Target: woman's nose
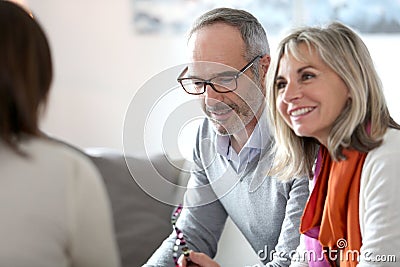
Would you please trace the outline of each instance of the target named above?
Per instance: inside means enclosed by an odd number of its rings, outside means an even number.
[[[288,82],[285,89],[284,90],[283,97],[283,101],[286,103],[290,103],[302,97],[302,91],[300,86],[295,82]]]

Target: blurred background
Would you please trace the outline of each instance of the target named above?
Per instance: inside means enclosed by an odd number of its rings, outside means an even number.
[[[302,24],[318,24],[333,20],[341,20],[360,32],[370,51],[383,82],[390,111],[396,120],[400,122],[400,106],[396,102],[400,95],[398,88],[397,71],[400,60],[400,0],[370,0],[366,1],[322,0],[240,0],[221,1],[201,0],[121,0],[114,1],[97,0],[19,0],[29,8],[45,29],[50,40],[55,66],[55,76],[52,93],[42,127],[47,132],[82,148],[93,147],[106,147],[122,151],[124,147],[124,140],[129,140],[129,153],[140,155],[151,153],[170,153],[177,157],[190,155],[197,119],[183,120],[173,111],[183,103],[192,102],[193,97],[188,98],[175,83],[178,68],[187,61],[186,44],[186,33],[195,17],[209,9],[224,6],[246,9],[255,15],[264,25],[268,34],[272,51],[282,35],[290,28]],[[146,101],[146,93],[151,94],[152,88],[148,83],[153,79],[160,81],[153,86],[163,85],[165,77],[160,77],[160,73],[168,73],[173,85],[166,86],[165,91],[176,90],[173,97],[153,96]],[[134,115],[126,116],[132,102],[141,90],[140,101],[135,102]],[[162,131],[175,127],[180,136],[170,136]],[[149,153],[144,145],[144,134],[148,136],[147,140],[154,143]],[[174,113],[174,122],[169,118],[168,113]],[[124,127],[129,129],[129,134],[124,135]],[[146,123],[151,117],[152,123]]]

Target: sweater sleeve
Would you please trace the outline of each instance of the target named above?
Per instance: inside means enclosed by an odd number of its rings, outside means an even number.
[[[184,207],[177,222],[177,227],[183,232],[188,248],[197,252],[202,252],[213,258],[217,251],[217,244],[225,224],[227,217],[227,213],[221,204],[218,200],[209,204],[197,207]],[[174,267],[174,264],[172,254],[175,243],[176,235],[173,231],[170,236],[164,240],[160,247],[155,252],[144,266],[148,267],[152,266],[169,267]],[[191,179],[197,180],[198,176],[192,176]]]
[[[70,239],[69,252],[71,255],[71,266],[78,267],[91,267],[109,267],[120,266],[116,242],[114,234],[111,209],[106,190],[98,172],[92,164],[85,159],[80,158],[75,161],[75,174],[73,179],[69,182],[68,213],[68,222],[70,234]]]
[[[300,237],[300,243],[296,250],[296,252],[292,255],[291,259],[291,263],[290,267],[308,267],[308,263],[307,256],[308,255],[305,243],[304,237],[305,236],[301,234]]]
[[[361,180],[360,193],[360,225],[362,237],[362,246],[360,252],[360,256],[359,267],[376,266],[393,266],[395,261],[400,261],[400,231],[398,227],[400,224],[400,210],[397,206],[400,202],[400,180],[399,176],[400,172],[400,131],[394,130],[388,130],[382,145],[369,153],[364,164]]]
[[[289,197],[287,201],[284,220],[282,224],[275,255],[273,260],[265,266],[289,266],[292,257],[295,253],[300,241],[300,234],[299,230],[300,226],[300,221],[303,211],[304,207],[309,195],[308,182],[307,178],[300,178],[298,179],[294,179],[289,193]]]
[[[176,225],[183,232],[188,248],[197,252],[203,252],[212,258],[216,255],[218,241],[222,233],[227,217],[227,213],[225,209],[222,205],[219,200],[211,201],[207,204],[203,205],[203,199],[217,199],[212,190],[209,186],[209,182],[201,158],[200,154],[199,136],[197,137],[198,142],[193,152],[193,160],[194,164],[188,184],[188,190],[185,195],[184,206]],[[152,266],[163,267],[175,267],[172,254],[175,243],[176,236],[174,232],[167,238],[155,252],[144,266],[148,267]],[[199,188],[202,190],[195,190]],[[208,188],[208,190],[203,189]]]

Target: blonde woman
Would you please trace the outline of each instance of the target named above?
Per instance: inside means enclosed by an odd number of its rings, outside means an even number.
[[[295,30],[280,42],[277,53],[270,66],[267,78],[267,97],[271,120],[275,127],[276,144],[274,148],[275,160],[270,175],[276,175],[285,180],[295,176],[308,175],[312,180],[313,189],[303,214],[300,230],[304,238],[303,250],[299,249],[297,258],[306,262],[293,262],[291,265],[328,266],[370,266],[374,263],[385,267],[383,260],[400,260],[400,210],[396,206],[400,201],[400,177],[400,126],[390,116],[384,97],[381,83],[367,48],[359,36],[347,26],[337,22],[324,27],[306,27]],[[386,262],[387,266],[393,266],[393,262]]]

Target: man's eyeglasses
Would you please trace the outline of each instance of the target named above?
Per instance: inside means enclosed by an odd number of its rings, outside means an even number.
[[[179,267],[178,260],[180,252],[179,253],[180,248],[183,255],[185,256],[188,263],[190,262],[190,259],[188,258],[189,254],[190,251],[188,247],[182,231],[176,226],[176,222],[183,208],[182,204],[180,204],[174,211],[171,216],[171,223],[174,230],[176,234],[176,237],[175,244],[173,248],[173,259],[176,267]]]
[[[188,72],[188,67],[185,68],[178,77],[177,80],[181,85],[184,90],[189,94],[195,95],[199,95],[203,94],[206,90],[206,86],[209,85],[213,88],[212,89],[219,93],[226,93],[231,92],[237,89],[237,79],[247,70],[251,67],[258,58],[262,58],[262,55],[259,55],[254,58],[240,70],[235,74],[220,74],[210,79],[206,80],[199,78],[194,77],[182,78]]]

